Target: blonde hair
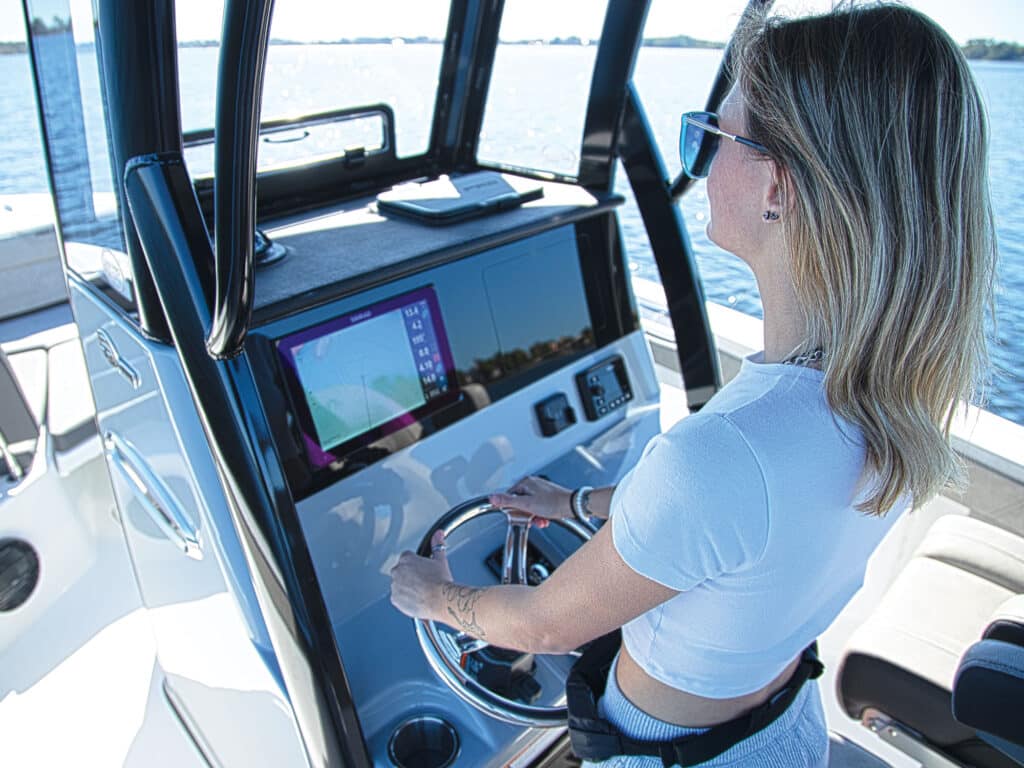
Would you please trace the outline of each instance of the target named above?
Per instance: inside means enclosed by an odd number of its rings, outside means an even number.
[[[870,482],[857,508],[872,514],[884,515],[905,492],[920,506],[950,481],[963,482],[963,468],[948,439],[957,401],[971,397],[987,364],[983,324],[986,311],[991,311],[995,242],[987,179],[987,125],[981,98],[964,56],[948,35],[924,15],[900,5],[841,8],[825,15],[788,20],[748,16],[734,41],[734,73],[747,107],[749,136],[765,145],[781,169],[787,207],[783,222],[797,295],[807,315],[809,333],[803,350],[824,349],[825,391],[832,411],[860,428],[865,438]]]

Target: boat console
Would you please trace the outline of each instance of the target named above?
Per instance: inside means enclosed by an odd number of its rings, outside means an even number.
[[[375,212],[372,198],[351,201],[328,211],[271,224],[266,233],[289,251],[287,258],[257,275],[256,320],[246,343],[274,439],[298,512],[372,758],[383,764],[418,734],[446,734],[465,765],[503,764],[533,745],[549,742],[548,732],[524,727],[564,724],[564,712],[544,718],[562,702],[570,657],[535,658],[490,648],[466,655],[455,634],[437,627],[440,649],[425,656],[414,623],[389,604],[390,570],[403,550],[416,550],[448,511],[505,487],[527,474],[538,473],[567,486],[615,484],[658,430],[658,383],[628,290],[621,281],[623,265],[613,197],[600,200],[574,186],[544,183],[544,196],[518,209],[438,228]],[[475,516],[451,534],[449,558],[457,580],[472,584],[497,583],[501,577],[507,521],[500,514]],[[520,524],[523,580],[538,583],[579,544],[581,535],[555,526],[530,532]],[[484,698],[495,692],[513,706],[482,714],[472,696],[454,697],[435,672],[446,652]]]

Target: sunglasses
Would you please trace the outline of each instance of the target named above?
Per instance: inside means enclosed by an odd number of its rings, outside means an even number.
[[[710,112],[696,111],[682,114],[679,147],[683,170],[691,179],[702,179],[707,177],[711,163],[717,151],[722,137],[724,137],[764,153],[768,153],[767,148],[751,139],[726,132],[718,127],[718,115]]]

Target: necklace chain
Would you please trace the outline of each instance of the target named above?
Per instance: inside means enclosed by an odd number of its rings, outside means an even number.
[[[808,366],[812,364],[820,362],[823,358],[824,352],[822,348],[817,348],[808,352],[791,355],[782,361],[781,364],[786,365]]]

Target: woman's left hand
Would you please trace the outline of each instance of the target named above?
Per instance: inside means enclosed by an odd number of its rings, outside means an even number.
[[[401,554],[397,564],[392,568],[391,603],[404,614],[413,618],[438,620],[442,613],[441,606],[443,599],[442,590],[445,584],[452,583],[453,579],[447,560],[444,533],[438,530],[432,539],[432,556],[428,558],[418,556],[409,550]]]

